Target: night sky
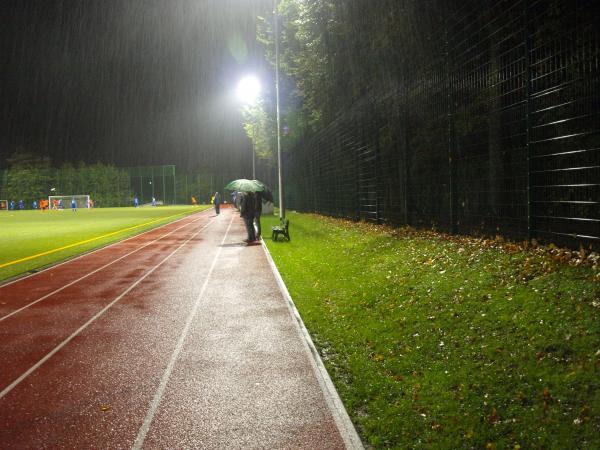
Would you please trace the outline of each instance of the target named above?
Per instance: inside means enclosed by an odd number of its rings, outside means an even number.
[[[56,165],[66,161],[105,162],[122,166],[168,164],[177,164],[179,170],[232,170],[251,162],[248,141],[242,129],[239,107],[233,95],[237,81],[246,73],[255,73],[269,84],[272,76],[271,70],[264,61],[262,49],[255,42],[255,17],[272,11],[271,0],[0,0],[0,52],[2,56],[0,96],[0,166],[18,148],[50,156]]]

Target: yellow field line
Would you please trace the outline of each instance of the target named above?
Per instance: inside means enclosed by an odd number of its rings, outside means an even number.
[[[148,225],[159,221],[164,220],[184,214],[188,212],[184,212],[164,217],[157,219],[144,223],[130,227],[118,230],[110,233],[85,240],[37,254],[16,260],[1,264],[0,265],[0,269],[9,266],[33,259],[50,254],[58,252],[63,250],[81,245],[101,239]]]

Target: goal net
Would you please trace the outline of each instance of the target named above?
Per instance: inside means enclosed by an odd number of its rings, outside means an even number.
[[[8,201],[6,200],[0,200],[0,210],[8,210]]]
[[[72,209],[72,201],[75,200],[77,208],[88,208],[90,196],[88,195],[64,195],[60,196],[48,196],[49,205],[49,209],[55,210],[56,209]]]

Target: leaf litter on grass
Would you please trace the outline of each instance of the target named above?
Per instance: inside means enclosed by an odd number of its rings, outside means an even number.
[[[285,268],[293,298],[301,293],[298,307],[311,333],[317,333],[329,347],[326,365],[333,368],[333,378],[365,441],[377,448],[430,447],[530,448],[551,446],[584,447],[600,444],[597,437],[599,400],[597,376],[600,365],[598,315],[598,257],[592,252],[510,242],[500,238],[474,238],[406,228],[400,229],[308,215],[294,215],[294,223],[300,223],[307,232],[298,234],[295,243],[303,259],[313,260],[309,270],[296,263],[298,256],[290,246],[284,258],[278,258],[279,245],[273,252],[278,265]],[[311,230],[326,230],[323,240],[315,238]]]

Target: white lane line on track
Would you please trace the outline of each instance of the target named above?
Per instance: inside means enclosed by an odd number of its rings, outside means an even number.
[[[192,323],[208,285],[209,280],[213,272],[232,224],[234,217],[233,215],[209,270],[200,292],[191,311],[169,362],[161,379],[159,386],[151,403],[150,407],[131,450],[137,450],[141,449],[163,396],[167,385],[176,362],[182,349]]]
[[[8,314],[4,316],[0,317],[0,322],[34,305],[71,286],[123,259],[139,251],[171,234],[200,220],[201,220],[202,216],[177,228],[169,232],[162,235],[156,239],[114,260],[63,286],[51,292]],[[213,222],[211,221],[207,226]]]
[[[0,392],[0,400],[10,392],[32,373],[36,370],[71,341],[76,337],[90,325],[104,314],[108,310],[145,279],[150,275],[172,256],[207,227],[215,221],[213,220],[199,230],[181,244],[172,252],[123,292],[111,302],[103,308],[90,319],[35,364]]]
[[[74,261],[109,248],[158,230],[169,225],[171,225],[191,217],[196,214],[201,214],[212,210],[209,209],[201,211],[186,216],[179,219],[159,226],[135,235],[123,240],[117,241],[82,254],[65,260],[56,264],[51,265],[37,272],[29,274],[7,282],[3,284],[0,281],[0,290],[5,287],[16,283],[39,274],[53,269],[57,267]]]

